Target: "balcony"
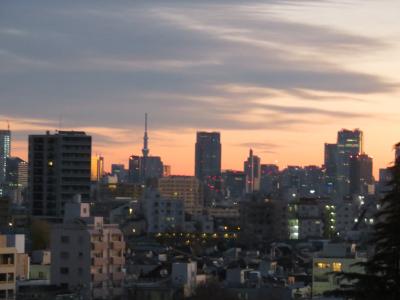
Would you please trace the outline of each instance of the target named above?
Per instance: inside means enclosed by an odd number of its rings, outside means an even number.
[[[92,242],[92,251],[104,251],[107,247],[107,243],[103,242]]]
[[[124,258],[122,257],[112,257],[111,261],[113,265],[123,265],[124,263]]]
[[[121,241],[112,241],[112,249],[115,250],[121,250],[125,248],[125,243]]]
[[[106,259],[102,258],[100,258],[94,257],[93,259],[92,257],[91,265],[94,266],[102,266],[107,263]]]
[[[14,264],[0,264],[0,269],[2,272],[3,273],[15,273],[16,267]]]

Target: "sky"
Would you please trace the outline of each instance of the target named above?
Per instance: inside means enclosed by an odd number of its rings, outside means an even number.
[[[365,152],[374,158],[374,172],[394,161],[393,145],[399,141],[400,101],[400,0],[262,0],[170,0],[74,0],[68,1],[46,0],[1,0],[0,5],[0,128],[6,127],[8,119],[13,134],[12,155],[27,158],[27,135],[51,130],[83,130],[92,135],[94,153],[104,155],[107,167],[112,163],[127,163],[128,156],[141,153],[145,112],[149,113],[150,155],[160,155],[165,164],[171,165],[173,174],[194,174],[194,147],[196,130],[221,131],[223,169],[241,169],[251,147],[264,163],[276,163],[281,167],[288,165],[322,165],[324,142],[336,142],[337,130],[359,128],[364,131]]]

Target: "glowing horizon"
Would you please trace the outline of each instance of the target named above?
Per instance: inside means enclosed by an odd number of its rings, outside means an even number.
[[[4,0],[1,5],[0,38],[3,42],[0,47],[0,105],[0,128],[5,127],[8,119],[13,133],[12,154],[27,159],[27,135],[40,133],[60,127],[64,130],[82,130],[93,136],[93,153],[103,154],[108,170],[111,163],[127,163],[129,155],[141,153],[145,111],[150,114],[149,133],[150,155],[160,156],[165,164],[171,165],[173,174],[193,175],[195,132],[201,130],[221,132],[222,154],[222,169],[241,169],[251,146],[264,163],[276,163],[282,168],[288,165],[322,165],[324,143],[335,143],[338,130],[359,128],[364,132],[365,152],[374,158],[374,174],[394,161],[393,145],[400,141],[399,126],[400,38],[400,2],[395,0],[367,1],[250,0],[184,1],[177,0],[137,1],[121,0],[113,1],[99,0],[94,7],[91,1],[68,2]]]

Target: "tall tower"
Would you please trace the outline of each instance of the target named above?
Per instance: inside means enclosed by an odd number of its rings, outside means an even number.
[[[0,184],[4,184],[6,176],[7,160],[10,156],[11,144],[11,132],[9,128],[9,126],[7,130],[0,130]]]
[[[350,156],[356,156],[364,152],[363,145],[363,132],[358,129],[351,130],[343,129],[338,132],[337,139],[337,163],[336,170],[337,174],[336,178],[339,195],[344,196],[348,195],[350,191]]]
[[[148,117],[147,113],[145,113],[145,125],[144,140],[142,152],[144,158],[148,157],[149,152],[148,143],[148,135],[147,131],[148,127],[147,123]]]
[[[221,153],[220,132],[197,132],[196,142],[195,149],[195,175],[198,179],[202,181],[209,177],[221,176]]]
[[[246,176],[246,193],[250,193],[261,190],[260,189],[261,169],[261,164],[260,166],[261,161],[259,157],[255,155],[253,155],[253,150],[251,149],[250,148],[248,160],[244,162],[244,172]]]

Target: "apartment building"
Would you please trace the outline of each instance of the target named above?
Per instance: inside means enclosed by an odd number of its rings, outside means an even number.
[[[81,203],[78,197],[74,201],[65,205],[65,212],[63,224],[54,224],[51,233],[51,251],[52,255],[51,274],[51,283],[60,286],[65,287],[80,294],[86,299],[114,299],[122,296],[123,292],[123,288],[125,257],[124,259],[125,243],[122,233],[116,224],[105,224],[102,217],[94,217],[90,216],[90,205],[87,203]]]
[[[16,286],[17,280],[22,280],[27,278],[29,273],[29,258],[27,254],[25,254],[25,235],[0,235],[0,300],[6,299],[8,300],[16,298]]]
[[[185,212],[194,215],[198,214],[202,214],[203,209],[204,205],[203,192],[203,188],[200,180],[195,177],[191,176],[170,176],[168,177],[164,177],[159,180],[159,189],[161,196],[166,198],[183,200],[184,202]]]

